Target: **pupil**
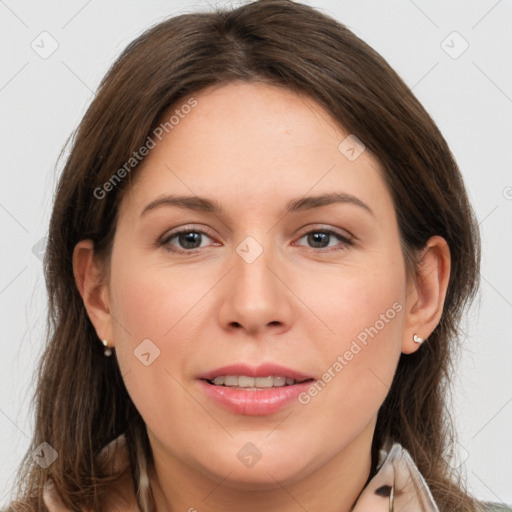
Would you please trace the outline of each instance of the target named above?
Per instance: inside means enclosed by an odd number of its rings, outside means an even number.
[[[330,238],[328,233],[316,232],[315,233],[311,233],[309,236],[309,242],[311,242],[313,246],[317,247],[321,246],[324,247],[326,246],[321,244]]]
[[[182,245],[186,248],[196,248],[199,247],[193,244],[198,241],[200,238],[200,234],[195,232],[190,232],[180,236],[180,243],[183,242]]]

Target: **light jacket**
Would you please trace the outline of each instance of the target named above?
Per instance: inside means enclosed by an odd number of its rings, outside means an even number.
[[[361,492],[354,507],[353,512],[440,512],[435,502],[427,484],[407,450],[398,443],[388,441],[387,445],[380,451],[375,475],[370,480]],[[111,451],[120,447],[121,451],[114,460],[116,469],[127,463],[127,451],[123,434],[107,446],[102,452],[103,456],[110,455]],[[48,485],[44,491],[44,501],[50,512],[73,512],[64,506],[52,486]],[[484,509],[490,511],[512,511],[511,507],[499,503],[481,502]],[[138,510],[134,503],[132,510]],[[121,508],[117,510],[125,510]]]

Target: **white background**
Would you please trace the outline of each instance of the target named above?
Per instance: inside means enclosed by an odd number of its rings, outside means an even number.
[[[470,491],[482,499],[512,503],[512,368],[512,336],[510,326],[512,315],[512,106],[512,1],[397,0],[385,2],[374,0],[307,1],[338,19],[383,55],[408,84],[439,125],[461,168],[481,227],[483,242],[482,285],[480,298],[467,319],[466,336],[455,387],[453,411],[459,431],[460,454]],[[0,138],[1,176],[0,199],[1,252],[0,281],[1,340],[0,375],[0,504],[6,503],[16,467],[28,446],[33,424],[29,409],[36,363],[43,346],[46,300],[41,261],[32,249],[46,234],[55,182],[62,165],[56,166],[58,155],[68,136],[79,122],[102,76],[124,47],[150,25],[177,13],[211,9],[205,2],[167,1],[37,1],[0,0],[0,101],[1,115]],[[38,36],[45,30],[59,43],[56,51],[44,60],[31,47],[32,40],[41,47],[41,37],[46,37],[45,49],[51,48],[49,36]],[[452,32],[457,31],[470,46],[457,58],[452,58],[466,43]]]

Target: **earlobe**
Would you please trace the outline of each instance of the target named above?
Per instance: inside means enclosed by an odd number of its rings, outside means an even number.
[[[428,241],[425,248],[420,256],[416,275],[408,280],[408,289],[406,303],[406,316],[403,335],[402,348],[402,353],[409,354],[418,350],[422,343],[428,343],[428,338],[440,321],[442,314],[450,276],[450,253],[448,245],[445,239],[439,236],[433,236]]]
[[[104,277],[98,262],[95,258],[94,248],[94,244],[92,240],[83,240],[76,244],[73,253],[73,269],[75,281],[88,315],[93,325],[100,340],[107,339],[112,341],[112,330],[108,284],[104,281]]]

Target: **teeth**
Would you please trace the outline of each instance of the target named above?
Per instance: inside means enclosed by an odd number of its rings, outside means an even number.
[[[282,376],[255,377],[245,376],[219,376],[212,380],[214,385],[221,386],[247,388],[263,388],[282,387],[286,385],[292,385],[297,382],[293,379]]]
[[[280,377],[273,377],[273,385],[274,387],[278,387],[285,386],[287,380],[290,380],[290,383],[293,384],[294,380],[292,379],[287,379],[284,377],[278,376]]]
[[[238,377],[236,376],[226,376],[224,380],[224,385],[229,386],[234,386],[238,385]]]
[[[250,387],[254,387],[256,379],[252,377],[246,376],[240,376],[238,377],[233,377],[231,378],[235,381],[233,382],[232,383],[230,378],[226,379],[226,384],[229,383],[233,385],[234,386],[245,387],[243,388]]]

